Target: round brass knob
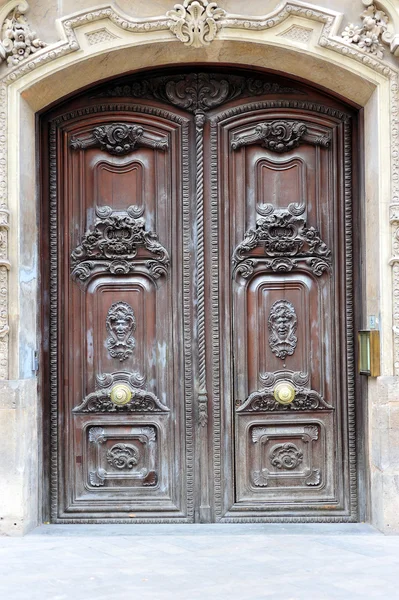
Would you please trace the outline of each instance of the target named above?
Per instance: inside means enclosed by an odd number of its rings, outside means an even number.
[[[281,404],[285,405],[289,404],[294,400],[295,396],[295,388],[290,382],[282,381],[277,384],[274,389],[274,399]]]
[[[124,405],[130,402],[132,396],[132,392],[129,386],[121,383],[122,384],[117,384],[111,389],[110,396],[113,403],[117,405]]]

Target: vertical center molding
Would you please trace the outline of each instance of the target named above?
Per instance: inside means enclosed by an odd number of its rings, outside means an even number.
[[[206,382],[206,347],[205,324],[205,274],[204,251],[204,128],[206,120],[205,114],[202,110],[198,109],[194,112],[196,152],[196,216],[197,238],[197,311],[198,343],[198,363],[199,376],[198,405],[200,475],[200,522],[210,522],[209,474],[207,465],[209,447],[207,426],[208,420],[208,396]]]
[[[204,429],[208,422],[208,398],[206,386],[206,350],[205,327],[205,295],[204,286],[205,282],[204,269],[204,137],[203,133],[206,117],[202,111],[198,110],[195,113],[196,141],[196,216],[198,247],[197,250],[197,270],[198,334],[199,358],[199,376],[198,411],[199,423]]]

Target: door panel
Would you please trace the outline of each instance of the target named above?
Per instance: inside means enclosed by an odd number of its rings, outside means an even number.
[[[352,111],[327,95],[273,75],[192,71],[132,77],[87,92],[43,116],[43,283],[43,385],[50,437],[47,457],[51,474],[51,519],[55,522],[141,522],[317,520],[322,521],[356,521],[356,468],[354,410],[352,199],[351,161]]]
[[[219,157],[221,195],[226,219],[220,234],[231,241],[220,254],[221,289],[230,289],[230,300],[225,294],[219,318],[225,325],[221,331],[221,348],[228,349],[231,335],[231,352],[234,358],[231,370],[232,384],[225,378],[222,399],[232,399],[222,409],[227,425],[222,431],[223,437],[231,426],[234,433],[234,459],[229,463],[229,445],[224,445],[224,470],[235,469],[235,479],[231,486],[221,482],[225,500],[221,499],[219,516],[223,520],[245,520],[249,518],[290,518],[304,514],[316,517],[350,515],[349,456],[345,432],[348,396],[347,368],[354,368],[348,357],[351,353],[351,241],[347,235],[351,228],[350,196],[343,194],[345,178],[344,157],[340,154],[345,136],[345,125],[326,110],[322,117],[305,110],[273,110],[259,104],[221,113],[215,134],[223,151]],[[289,395],[280,398],[279,390]],[[226,317],[226,305],[231,307]]]

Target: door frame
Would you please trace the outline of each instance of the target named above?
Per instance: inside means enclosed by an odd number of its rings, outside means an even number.
[[[222,362],[218,344],[219,276],[218,228],[220,224],[217,167],[211,151],[211,159],[208,169],[211,181],[211,194],[209,207],[203,206],[203,198],[197,199],[197,225],[199,232],[205,215],[210,224],[211,242],[207,250],[203,233],[197,239],[197,253],[210,255],[209,270],[212,274],[208,287],[212,303],[211,330],[198,337],[200,361],[193,372],[211,371],[212,396],[215,400],[211,412],[213,448],[209,447],[208,428],[200,427],[195,442],[191,428],[187,433],[189,458],[194,451],[200,464],[204,464],[206,456],[212,453],[213,472],[200,468],[195,488],[200,491],[201,503],[195,508],[191,507],[187,520],[192,520],[195,511],[200,522],[210,520],[214,510],[214,520],[225,522],[336,522],[364,520],[367,501],[356,510],[357,488],[365,490],[365,452],[360,440],[364,440],[363,432],[354,438],[355,420],[361,425],[364,420],[364,404],[359,399],[363,394],[364,381],[359,375],[355,367],[357,363],[357,349],[354,343],[354,359],[350,366],[357,394],[350,397],[348,418],[352,439],[349,451],[351,500],[353,504],[350,517],[334,516],[307,516],[267,515],[248,519],[244,515],[231,512],[223,514],[224,495],[220,466],[223,462],[222,447],[222,422],[229,422],[228,416],[223,409],[220,396],[220,381],[224,376],[218,367]],[[57,204],[56,191],[54,185],[57,162],[55,138],[56,124],[72,118],[79,110],[86,114],[96,114],[96,109],[84,107],[85,97],[100,86],[96,85],[82,91],[65,101],[60,102],[40,115],[41,188],[41,223],[47,223],[46,206]],[[54,371],[42,368],[40,386],[42,390],[44,431],[43,459],[44,473],[43,500],[46,521],[65,523],[74,520],[56,517],[57,492],[51,481],[57,481],[58,466],[57,437],[57,397]],[[349,170],[353,161],[353,173],[359,173],[362,159],[360,131],[361,112],[330,94],[332,105],[324,107],[314,102],[293,100],[261,100],[256,103],[257,108],[306,108],[312,112],[346,116],[335,107],[340,106],[351,114],[351,125],[345,124],[345,143],[350,145],[353,138],[353,152],[350,156],[346,148],[345,165]],[[356,212],[360,222],[359,232],[347,257],[354,264],[359,264],[364,226],[364,216],[356,184],[360,184],[356,177],[347,195],[347,209],[352,199],[352,223]],[[51,277],[48,272],[47,278],[42,277],[41,300],[41,317],[40,330],[52,333],[56,324],[48,318],[52,310]],[[356,294],[355,306],[361,309],[354,312],[354,330],[359,329],[363,321],[364,295],[362,285],[362,274],[353,269],[353,289]],[[217,124],[227,116],[244,112],[251,103],[243,103],[235,107],[228,107],[210,121],[211,136],[210,149],[217,146]],[[221,67],[208,64],[202,65],[181,65],[163,69],[162,74],[207,70],[211,72]],[[41,346],[46,351],[39,356],[41,364],[51,363],[58,350],[43,337]],[[238,66],[225,65],[230,74],[260,75],[277,75],[263,69],[243,69]],[[160,73],[153,70],[139,71],[140,78]],[[106,518],[94,517],[86,522],[103,523],[110,521]],[[198,302],[199,319],[204,315],[204,305]],[[40,250],[41,255],[49,252],[47,240]],[[187,407],[193,406],[196,394],[187,399]],[[185,382],[190,394],[192,374]],[[106,81],[107,86],[119,81],[119,77]],[[145,518],[145,522],[160,522],[160,519]],[[187,498],[192,500],[193,490],[188,490]],[[184,307],[185,314],[190,316],[190,307]],[[315,89],[307,82],[300,82],[310,89]],[[131,520],[117,519],[121,523],[131,523]],[[234,466],[234,460],[231,456],[227,463]],[[55,218],[54,211],[49,218],[50,224]],[[202,168],[197,159],[196,172]],[[186,210],[190,211],[189,202],[186,197]],[[203,268],[198,278],[204,278]],[[190,468],[192,458],[186,462]],[[46,236],[40,235],[41,243]],[[176,522],[185,522],[180,517]],[[134,522],[144,522],[139,518]],[[214,502],[209,501],[212,494]],[[47,136],[50,140],[47,148]],[[347,297],[347,306],[351,303]]]

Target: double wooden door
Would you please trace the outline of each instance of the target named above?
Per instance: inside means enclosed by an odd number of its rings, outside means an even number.
[[[333,100],[298,83],[258,74],[190,71],[130,78],[103,86],[61,106],[42,118],[43,161],[42,244],[43,313],[43,391],[49,434],[45,450],[50,474],[51,518],[54,522],[109,521],[129,522],[303,520],[356,520],[356,482],[354,410],[351,139],[353,114]]]

